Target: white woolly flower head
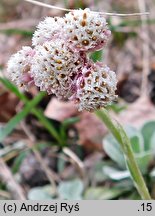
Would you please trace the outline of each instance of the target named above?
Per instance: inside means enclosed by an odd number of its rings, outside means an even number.
[[[10,78],[16,85],[20,87],[24,87],[26,91],[29,87],[32,82],[32,79],[30,75],[31,62],[34,54],[34,50],[30,47],[28,46],[24,46],[22,49],[12,56],[8,62],[8,66],[7,70]]]
[[[79,111],[88,110],[86,111],[91,111],[104,107],[109,104],[114,100],[116,99],[116,95],[115,94],[117,82],[116,75],[113,71],[109,70],[111,69],[101,63],[92,64],[94,63],[89,63],[88,65],[83,68],[81,76],[78,78],[77,83],[77,92],[74,99],[78,106]]]
[[[37,29],[34,33],[32,40],[32,44],[33,46],[42,45],[44,42],[52,40],[55,38],[56,38],[63,34],[59,32],[61,32],[64,28],[65,22],[64,23],[64,18],[58,17],[46,17],[44,21],[41,21],[37,27]]]
[[[74,81],[75,76],[77,75],[78,71],[83,65],[83,60],[84,62],[83,56],[79,53],[75,53],[71,50],[70,49],[65,41],[58,39],[53,41],[47,42],[44,43],[43,46],[37,46],[36,48],[36,52],[32,65],[31,73],[34,78],[35,85],[39,87],[40,89],[41,90],[46,91],[50,94],[54,93],[58,97],[61,99],[67,98],[68,99],[72,94],[72,89],[71,87]]]
[[[46,91],[50,94],[55,94],[60,99],[67,99],[75,101],[77,103],[79,111],[85,110],[90,111],[106,106],[116,98],[115,93],[117,81],[115,73],[106,66],[101,63],[92,63],[87,56],[87,53],[103,48],[107,41],[111,33],[107,26],[106,20],[98,13],[92,12],[88,9],[83,10],[79,9],[68,13],[64,18],[58,17],[48,17],[39,24],[33,36],[32,42],[34,49],[30,47],[23,47],[21,51],[12,56],[8,63],[8,70],[11,80],[14,81],[17,86],[23,86],[26,90],[33,82],[42,91]]]
[[[98,13],[95,13],[91,12],[88,8],[84,10],[78,9],[80,10],[75,10],[66,14],[65,19],[66,26],[65,26],[68,38],[69,37],[70,44],[75,48],[73,49],[84,51],[93,51],[98,50],[104,47],[111,33],[109,29],[108,28],[105,18]]]

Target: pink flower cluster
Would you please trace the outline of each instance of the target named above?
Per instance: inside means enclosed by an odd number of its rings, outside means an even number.
[[[28,90],[31,85],[35,84],[42,91],[46,91],[50,94],[55,94],[59,99],[72,100],[77,104],[79,111],[85,110],[90,111],[106,106],[116,98],[115,93],[117,81],[115,73],[106,66],[99,62],[94,63],[88,58],[88,53],[94,51],[101,49],[105,46],[111,33],[104,18],[99,13],[92,13],[89,9],[81,10],[81,9],[70,12],[63,17],[47,17],[44,21],[40,22],[33,36],[32,41],[33,49],[30,47],[23,47],[22,50],[13,55],[8,62],[8,72],[12,81],[18,86],[23,87]]]

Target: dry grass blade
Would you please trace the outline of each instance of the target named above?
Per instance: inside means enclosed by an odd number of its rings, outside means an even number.
[[[27,144],[28,148],[32,149],[33,152],[37,161],[38,161],[46,175],[49,181],[53,187],[53,188],[55,191],[56,194],[57,192],[57,188],[55,180],[56,181],[60,181],[60,179],[58,175],[48,167],[48,166],[42,157],[40,153],[37,149],[34,148],[34,144],[36,140],[34,136],[31,133],[24,123],[21,123],[21,125],[24,130],[26,134],[29,138],[30,142],[27,142]]]
[[[69,149],[70,148],[65,147],[64,149],[63,147],[63,152],[72,159],[74,163],[78,166],[79,170],[79,172],[82,178],[84,178],[85,174],[85,168],[83,163],[80,159],[74,152]]]
[[[93,13],[98,13],[102,15],[115,16],[119,16],[123,17],[130,16],[136,16],[149,15],[149,12],[137,13],[130,13],[126,14],[116,13],[100,12],[94,11],[90,11]],[[36,5],[46,7],[51,9],[55,9],[69,12],[71,11],[75,11],[74,10],[60,7],[55,6],[40,2],[33,0],[24,0],[26,1]]]
[[[5,163],[1,157],[0,160],[0,178],[6,185],[12,196],[15,200],[26,200],[26,198],[24,194],[24,192],[22,188],[20,186],[15,180],[10,170]]]
[[[0,200],[2,198],[9,199],[10,201],[11,198],[10,193],[2,190],[0,190]]]

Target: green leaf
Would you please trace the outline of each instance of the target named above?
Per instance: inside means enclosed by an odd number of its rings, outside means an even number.
[[[73,117],[71,118],[66,119],[62,122],[62,126],[65,128],[69,127],[69,126],[74,124],[80,121],[80,118],[78,117]]]
[[[144,151],[144,143],[143,138],[140,132],[141,131],[139,131],[135,128],[131,126],[127,125],[129,126],[125,126],[125,128],[124,128],[127,134],[130,139],[131,144],[132,146],[132,150],[133,148],[134,153],[140,153]]]
[[[127,110],[127,105],[124,105],[113,103],[105,108],[113,110],[115,113],[119,113],[125,110],[126,108]]]
[[[18,90],[18,88],[12,83],[7,79],[5,78],[0,77],[0,82],[8,89],[12,92],[19,98],[20,98],[20,99],[25,101],[26,100],[26,96]],[[28,99],[27,100],[28,102]]]
[[[124,20],[117,26],[123,26],[121,27],[126,26],[137,26],[141,25],[141,20],[135,19],[137,20]],[[145,22],[150,25],[150,24],[154,24],[155,23],[155,19],[149,19],[145,21],[143,22]]]
[[[153,152],[151,151],[145,151],[147,152],[143,152],[135,155],[137,163],[138,163],[140,169],[143,174],[146,174],[148,170],[149,164],[153,159]]]
[[[155,132],[154,132],[151,138],[150,145],[150,152],[151,150],[154,156],[155,154]]]
[[[28,193],[28,199],[31,200],[52,200],[52,199],[55,194],[54,195],[54,191],[51,186],[52,185],[47,185],[43,187],[36,187],[31,189]]]
[[[67,139],[68,137],[66,131],[69,126],[74,124],[78,122],[80,119],[79,117],[74,117],[66,119],[61,123],[61,125],[59,133],[63,141],[64,140],[65,141],[63,145],[61,146],[63,147],[67,146]]]
[[[103,148],[104,150],[111,159],[116,162],[121,169],[126,169],[126,165],[122,150],[121,150],[120,146],[114,137],[110,134],[106,136],[103,141]]]
[[[103,148],[110,158],[116,162],[120,168],[125,169],[126,169],[126,165],[125,160],[123,155],[123,151],[122,151],[120,146],[119,144],[114,137],[110,134],[105,137],[103,141]],[[127,134],[130,139],[130,140],[134,153],[142,153],[144,151],[144,147],[143,138],[140,133],[136,128],[129,126],[127,126],[124,128]]]
[[[0,33],[4,33],[8,35],[12,35],[16,34],[21,35],[27,37],[32,37],[33,35],[33,31],[24,30],[20,29],[6,29],[4,30],[0,30]]]
[[[104,174],[110,178],[111,179],[117,181],[123,180],[129,178],[130,178],[130,172],[127,170],[119,170],[110,166],[104,166],[102,170]]]
[[[17,173],[23,160],[25,159],[28,153],[28,151],[23,151],[25,152],[21,152],[15,159],[13,164],[12,171],[13,173]]]
[[[39,120],[49,132],[60,144],[64,142],[61,138],[52,124],[44,115],[43,111],[40,109],[32,109],[31,111]],[[4,78],[1,78],[0,76],[0,81],[2,82],[4,86],[12,92],[19,98],[26,103],[29,101],[27,97],[22,93],[21,93],[15,85],[8,80]],[[45,95],[46,94],[42,92],[42,94],[43,94]]]
[[[116,121],[113,121],[110,116],[106,109],[103,108],[102,110],[95,111],[96,115],[103,121],[115,138],[119,143],[124,154],[127,166],[127,167],[129,170],[132,177],[132,179],[135,184],[138,191],[142,198],[143,199],[151,199],[151,197],[148,191],[148,189],[142,176],[136,161],[135,158],[134,153],[131,146],[131,143],[125,131],[121,125]]]
[[[97,163],[95,163],[95,164],[92,171],[91,180],[92,182],[99,183],[103,182],[108,179],[108,178],[103,171],[103,167],[106,166],[111,166],[115,167],[115,163],[114,162],[110,160],[105,160],[107,161],[103,160],[105,161],[100,161]]]
[[[94,62],[101,61],[103,57],[103,51],[101,50],[97,51],[94,51],[96,52],[92,53],[90,57]]]
[[[13,130],[20,122],[21,121],[30,113],[32,108],[33,108],[40,102],[44,95],[45,94],[41,93],[37,96],[31,101],[26,104],[22,111],[21,111],[17,114],[8,122],[4,128],[0,129],[0,142],[2,142]]]
[[[150,150],[151,144],[152,146],[151,141],[152,137],[155,132],[155,121],[149,121],[151,122],[146,122],[148,123],[144,124],[141,130],[142,135],[144,140],[144,147],[146,151]]]
[[[81,200],[82,198],[82,194],[84,187],[83,182],[79,179],[73,179],[75,180],[61,182],[58,188],[59,195],[60,199],[75,200]]]
[[[32,146],[34,147],[30,148],[34,150],[43,151],[45,148],[50,147],[51,147],[52,144],[52,146],[57,145],[55,143],[51,142],[37,142],[39,143],[34,143],[36,144]]]
[[[116,198],[129,190],[129,189],[118,188],[112,187],[114,188],[100,187],[91,187],[87,189],[84,195],[84,199],[93,200],[105,200],[112,199]]]

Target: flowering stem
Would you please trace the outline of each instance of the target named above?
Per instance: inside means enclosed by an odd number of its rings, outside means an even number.
[[[126,133],[123,128],[117,121],[113,121],[110,116],[106,109],[102,109],[95,112],[97,116],[101,119],[119,143],[121,147],[124,154],[127,165],[134,183],[142,199],[146,200],[150,200],[151,198],[149,192],[142,175],[135,159],[133,150],[132,149],[130,141]]]

